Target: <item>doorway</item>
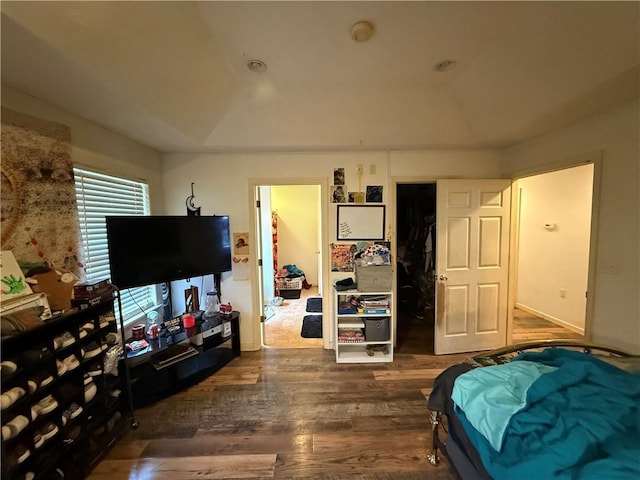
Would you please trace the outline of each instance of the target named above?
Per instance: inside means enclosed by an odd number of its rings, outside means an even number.
[[[513,278],[516,283],[513,316],[512,343],[541,340],[550,338],[571,339],[583,339],[586,331],[587,302],[593,209],[594,163],[588,163],[520,178],[513,183],[516,206],[516,273]]]
[[[323,348],[323,336],[308,337],[302,328],[306,317],[313,314],[321,316],[323,312],[307,312],[309,299],[321,299],[322,289],[322,238],[321,185],[296,184],[292,185],[261,185],[255,188],[259,203],[256,219],[259,223],[256,230],[259,234],[260,255],[259,270],[261,297],[261,342],[263,348]]]
[[[396,351],[403,353],[432,354],[434,343],[435,313],[435,264],[436,244],[435,240],[436,208],[436,182],[427,183],[397,183],[396,188],[396,285],[398,302],[397,317],[397,342]]]
[[[397,323],[397,353],[434,354],[435,305],[436,285],[436,254],[435,229],[437,205],[436,182],[418,183],[396,183],[396,292],[398,300]],[[552,318],[545,313],[545,308],[527,308],[524,291],[515,299],[506,340],[516,343],[541,339],[557,338],[561,339],[582,338],[585,326],[577,329],[558,318]],[[558,187],[557,193],[572,197],[562,199],[563,207],[569,212],[576,212],[575,205],[582,205],[580,236],[588,247],[590,237],[592,176],[579,182],[576,174],[569,181],[573,184],[581,184],[581,192],[576,193],[564,187]],[[559,213],[557,206],[534,205],[530,183],[521,179],[520,187],[526,188],[529,208],[521,209],[517,229],[521,236],[515,240],[526,243],[537,241],[527,229],[521,230],[522,225],[541,223],[540,216],[547,218],[538,228],[547,223],[559,224],[561,220],[549,221],[549,217]],[[582,272],[583,298],[586,291],[588,271],[588,252],[582,256],[582,265],[571,264],[570,270],[574,273]],[[558,296],[565,295],[575,300],[580,288],[571,283],[572,287],[557,287]],[[556,245],[553,255],[559,255],[565,260],[555,260],[556,264],[568,263],[572,254],[561,249]],[[562,219],[564,233],[568,234],[568,222]],[[536,275],[540,283],[547,280],[547,275]],[[540,196],[548,199],[551,192],[540,192]],[[521,288],[532,290],[536,288],[528,285]],[[560,185],[569,180],[562,178]],[[517,180],[513,188],[518,191]],[[578,216],[573,214],[572,220],[577,220]],[[583,194],[586,188],[588,200]],[[583,301],[582,314],[584,319],[584,305]],[[525,255],[524,250],[516,250]],[[429,232],[432,238],[428,242]]]

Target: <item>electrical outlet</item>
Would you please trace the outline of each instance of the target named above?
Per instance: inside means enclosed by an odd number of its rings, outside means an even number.
[[[560,292],[560,297],[562,298],[566,298],[567,296],[567,290],[563,288],[561,288],[559,294]]]
[[[356,175],[359,176],[363,174],[363,166],[362,164],[358,164],[357,166],[356,164]]]

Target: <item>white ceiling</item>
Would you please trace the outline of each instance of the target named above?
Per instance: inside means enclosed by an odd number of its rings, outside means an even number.
[[[163,152],[208,151],[388,148],[448,148],[503,147],[562,126],[634,98],[639,95],[640,2],[339,2],[261,2],[2,2],[2,82]],[[349,37],[352,23],[368,19],[376,28],[372,40],[358,44]],[[249,59],[262,59],[268,66],[266,72],[256,74],[245,68]],[[444,73],[434,72],[434,63],[454,58],[458,68]]]

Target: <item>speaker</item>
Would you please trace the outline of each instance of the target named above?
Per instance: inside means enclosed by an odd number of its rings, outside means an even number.
[[[171,301],[171,290],[169,282],[164,282],[161,284],[162,306],[162,310],[163,320],[167,320],[173,318],[172,306]]]

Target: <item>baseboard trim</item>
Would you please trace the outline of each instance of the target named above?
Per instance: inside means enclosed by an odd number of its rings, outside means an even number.
[[[578,327],[567,322],[525,305],[520,303],[516,303],[515,307],[532,314],[542,318],[550,322],[567,329],[572,331],[581,335],[585,334],[584,328]]]

